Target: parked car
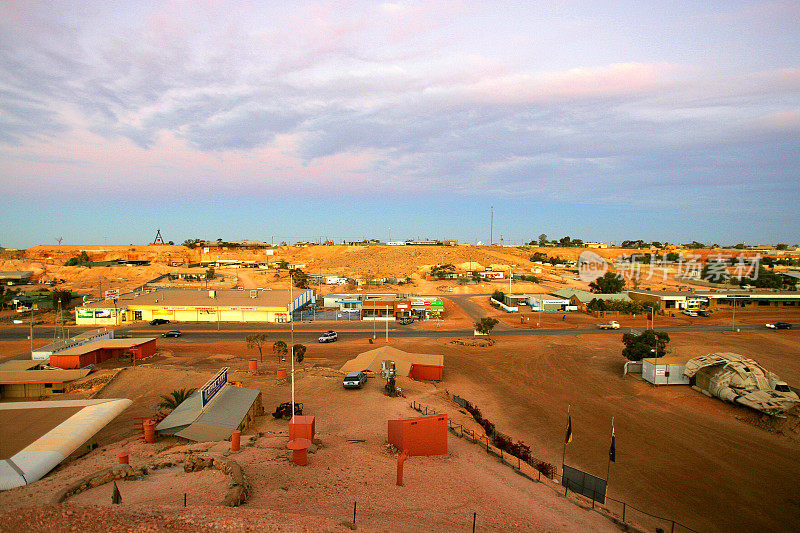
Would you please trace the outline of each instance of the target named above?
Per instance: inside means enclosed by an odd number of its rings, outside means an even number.
[[[769,323],[765,326],[772,329],[791,329],[792,327],[793,326],[789,323],[785,322],[777,322],[773,323]]]
[[[172,337],[179,337],[182,335],[181,331],[177,330],[171,330],[164,332],[162,335],[163,338]]]
[[[334,330],[329,330],[321,335],[318,340],[321,343],[334,342],[338,339],[338,335]]]
[[[683,310],[682,313],[688,316],[694,317],[698,316],[698,312],[693,310]]]
[[[711,311],[702,309],[697,311],[697,315],[703,317],[710,317],[711,315]]]
[[[157,318],[150,321],[150,325],[158,325],[167,324],[171,322],[167,319],[163,319]]]
[[[620,326],[618,322],[613,320],[608,323],[604,324],[599,324],[598,327],[600,329],[613,329],[615,330],[620,328]]]
[[[358,372],[351,372],[346,375],[343,381],[343,388],[361,388],[367,382],[367,377],[365,373],[360,371]]]

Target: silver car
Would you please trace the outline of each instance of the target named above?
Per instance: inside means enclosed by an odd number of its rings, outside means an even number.
[[[351,372],[346,375],[343,381],[343,388],[362,388],[367,381],[367,377],[365,373],[360,371],[358,372]]]

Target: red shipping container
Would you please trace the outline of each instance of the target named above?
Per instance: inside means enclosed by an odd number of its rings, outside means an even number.
[[[302,438],[307,439],[313,442],[315,434],[315,417],[307,415],[295,415],[294,420],[289,422],[289,439],[293,440],[297,438]]]
[[[448,425],[446,413],[406,419],[388,421],[388,441],[399,450],[408,452],[410,456],[437,455],[448,455],[447,435]]]
[[[436,365],[412,364],[409,374],[409,377],[416,380],[434,380],[439,381],[443,380],[443,366]]]

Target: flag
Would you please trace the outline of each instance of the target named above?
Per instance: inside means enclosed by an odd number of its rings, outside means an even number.
[[[565,440],[565,444],[571,442],[572,440],[572,432],[571,415],[568,415],[568,424],[566,432]]]
[[[113,484],[112,500],[112,504],[120,504],[122,500],[121,495],[119,491],[115,480]]]
[[[612,436],[611,443],[609,451],[609,461],[612,462],[616,462],[615,459],[615,433],[614,428],[612,423]]]

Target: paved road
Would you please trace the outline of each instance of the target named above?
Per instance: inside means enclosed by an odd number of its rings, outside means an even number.
[[[204,323],[182,323],[158,326],[136,325],[117,328],[116,336],[159,336],[165,331],[178,328],[183,334],[183,338],[203,340],[211,339],[228,340],[238,340],[253,332],[259,331],[268,333],[276,338],[288,337],[291,333],[288,325],[269,324],[221,323],[219,331],[214,324]],[[326,322],[318,324],[295,324],[295,338],[305,341],[316,341],[320,333],[330,328],[337,330],[342,339],[354,339],[371,337],[373,332],[371,323],[355,322]],[[532,329],[517,329],[508,327],[503,329],[496,329],[492,335],[496,337],[511,336],[539,336],[614,335],[618,335],[630,331],[641,331],[645,328],[621,328],[617,330],[602,330],[594,328]],[[473,336],[472,329],[453,329],[419,330],[398,325],[389,325],[389,336],[407,338],[415,337],[432,338]],[[709,332],[730,331],[730,325],[692,325],[683,326],[657,327],[658,330],[670,333]],[[0,333],[0,341],[4,339],[24,339],[28,337],[29,328],[24,326],[4,328]],[[34,329],[34,339],[53,339],[53,327],[39,326]],[[763,324],[743,324],[736,327],[742,331],[768,331]],[[72,334],[92,328],[70,328]],[[378,337],[383,336],[385,329],[379,328]],[[800,327],[800,324],[793,324],[794,328]]]
[[[446,296],[442,296],[451,300],[469,315],[472,320],[478,321],[482,318],[489,316],[485,309],[484,309],[473,301],[472,298],[476,296],[484,296],[488,298],[491,295],[459,295],[451,294]]]

